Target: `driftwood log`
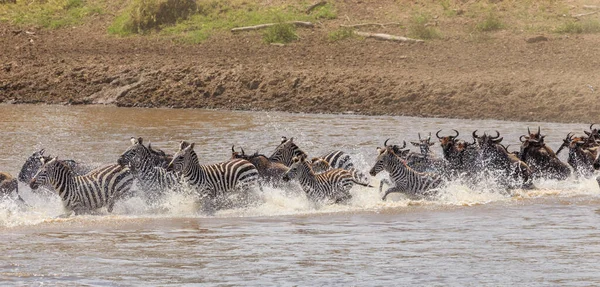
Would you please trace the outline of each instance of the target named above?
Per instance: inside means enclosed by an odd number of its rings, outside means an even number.
[[[252,26],[248,26],[235,28],[231,29],[231,32],[236,33],[236,32],[249,31],[262,29],[279,24],[281,23],[265,23],[267,24],[263,24]],[[314,24],[310,22],[300,21],[289,21],[283,23],[288,24],[292,24],[299,27],[309,28],[313,28]]]
[[[372,33],[366,32],[354,31],[353,33],[359,36],[367,38],[373,38],[379,40],[391,41],[398,42],[407,42],[412,43],[423,42],[423,40],[414,39],[401,36],[379,33]]]
[[[401,23],[397,22],[392,22],[388,23],[366,23],[347,25],[341,24],[340,27],[347,28],[355,28],[373,26],[378,26],[382,28],[385,28],[385,26],[389,26],[396,25],[394,26],[402,25]]]
[[[600,12],[600,11],[596,11],[592,12],[579,14],[576,14],[572,15],[572,17],[577,18],[590,15],[596,14]]]
[[[319,7],[326,5],[328,3],[325,1],[322,1],[318,2],[309,6],[306,10],[305,12],[306,14],[310,14],[313,10]]]

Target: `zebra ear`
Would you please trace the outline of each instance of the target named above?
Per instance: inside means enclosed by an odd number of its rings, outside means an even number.
[[[292,136],[289,140],[290,143],[292,143],[294,139]]]
[[[141,137],[138,138],[138,142],[141,146],[143,143],[143,138]]]
[[[281,142],[282,143],[283,143],[287,141],[287,137],[283,136],[282,135]]]
[[[382,148],[378,147],[377,146],[377,150],[379,154],[383,153],[384,150]]]
[[[40,155],[43,155],[45,151],[45,149],[41,149],[39,152]]]
[[[188,145],[189,147],[189,143],[185,142],[187,141],[182,141],[180,144],[180,150],[181,150],[185,149]]]
[[[195,145],[195,143],[191,143],[188,148],[188,149],[193,150]]]
[[[314,163],[320,160],[320,158],[315,158],[317,157],[311,159],[311,163]]]
[[[299,157],[295,156],[297,157],[293,157],[292,160],[292,162],[295,163],[299,162],[300,158],[299,160]]]
[[[137,140],[133,137],[132,138],[131,136],[130,141],[132,144],[133,145],[137,144]]]

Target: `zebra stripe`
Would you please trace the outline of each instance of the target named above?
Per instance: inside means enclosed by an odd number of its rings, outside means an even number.
[[[197,187],[200,193],[211,198],[223,197],[225,195],[239,189],[244,189],[257,183],[259,176],[258,171],[254,165],[247,160],[239,159],[233,159],[226,162],[208,165],[200,165],[197,155],[194,151],[194,143],[190,144],[186,142],[181,142],[180,149],[174,156],[172,161],[167,168],[168,171],[172,170],[181,173],[184,179],[191,185]]]
[[[82,176],[76,176],[70,168],[64,163],[55,158],[44,163],[40,169],[30,182],[30,186],[33,190],[46,183],[50,183],[61,198],[65,209],[76,214],[86,213],[107,206],[108,212],[112,212],[113,207],[116,200],[129,190],[133,182],[133,177],[129,169],[116,165],[111,165],[100,168]]]
[[[317,174],[322,173],[329,170],[334,169],[325,159],[321,158],[313,158],[310,165],[314,173]],[[347,169],[343,168],[351,173],[356,182],[359,182],[363,184],[368,184],[370,180],[368,176],[362,172],[352,167]]]
[[[310,200],[318,201],[332,201],[335,203],[347,201],[351,198],[349,191],[355,184],[363,184],[355,180],[351,172],[343,169],[331,169],[321,173],[317,174],[313,171],[309,162],[303,157],[296,157],[289,169],[284,175],[284,180],[297,179]]]
[[[131,138],[132,144],[118,159],[118,164],[124,167],[128,167],[139,184],[143,192],[155,196],[161,193],[179,186],[179,180],[180,175],[172,172],[168,172],[163,166],[167,166],[168,162],[164,163],[167,156],[163,153],[160,153],[150,149],[150,145],[148,148],[143,145],[143,138]]]
[[[433,174],[418,172],[407,166],[406,162],[395,154],[392,146],[387,146],[383,149],[378,148],[379,154],[375,164],[370,171],[370,175],[373,176],[385,169],[389,174],[391,180],[395,185],[386,191],[382,199],[385,200],[388,194],[394,192],[404,193],[410,196],[419,196],[434,195],[432,190],[440,186],[443,182],[439,177]],[[386,180],[382,180],[380,186],[380,193],[384,182],[390,183]]]
[[[329,152],[323,156],[321,158],[329,163],[330,166],[335,169],[336,168],[341,168],[347,170],[349,170],[354,169],[354,165],[350,156],[350,155],[342,151],[338,150],[334,150]]]
[[[273,153],[269,158],[269,160],[276,162],[282,163],[288,167],[292,165],[293,159],[295,157],[305,157],[308,155],[298,147],[293,141],[294,138],[287,139],[286,137],[282,137],[281,144],[277,147]]]

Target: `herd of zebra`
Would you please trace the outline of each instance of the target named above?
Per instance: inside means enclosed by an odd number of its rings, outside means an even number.
[[[370,177],[356,168],[349,154],[337,150],[320,157],[311,158],[289,138],[284,137],[270,157],[258,153],[246,154],[243,149],[231,148],[232,155],[229,160],[215,164],[201,164],[194,148],[194,143],[181,142],[176,154],[168,154],[161,150],[152,148],[151,144],[145,145],[142,138],[132,138],[130,147],[120,155],[115,164],[93,169],[72,160],[60,160],[56,157],[45,156],[43,149],[35,153],[27,159],[17,178],[5,173],[0,173],[0,195],[13,196],[23,205],[27,205],[18,193],[18,181],[28,184],[32,190],[53,190],[60,196],[67,215],[87,213],[105,207],[110,213],[116,201],[132,195],[132,185],[137,184],[137,189],[149,202],[159,202],[168,191],[195,190],[201,200],[217,203],[233,194],[245,194],[260,191],[265,183],[277,186],[288,185],[291,180],[297,181],[309,200],[326,203],[345,203],[351,198],[350,189],[355,185],[370,187]],[[381,180],[379,187],[380,194],[385,183],[390,186],[383,194],[383,201],[390,193],[399,192],[411,197],[426,198],[434,196],[447,181],[460,179],[469,184],[476,184],[483,179],[493,178],[508,191],[517,188],[534,188],[533,180],[539,178],[562,180],[573,177],[591,177],[600,166],[599,154],[600,135],[593,123],[584,134],[576,137],[570,132],[555,153],[544,141],[545,137],[539,128],[520,137],[521,145],[520,150],[511,152],[502,143],[503,139],[497,131],[495,135],[472,133],[469,141],[459,139],[460,133],[454,129],[451,135],[441,136],[441,130],[435,133],[442,150],[443,157],[436,157],[430,148],[436,143],[431,140],[431,133],[424,139],[418,133],[418,141],[410,143],[420,149],[415,153],[406,148],[406,141],[400,144],[388,144],[389,138],[379,149],[375,163],[368,174],[373,177],[382,171],[388,171],[390,180]],[[567,164],[561,161],[557,156],[565,147],[568,151]]]

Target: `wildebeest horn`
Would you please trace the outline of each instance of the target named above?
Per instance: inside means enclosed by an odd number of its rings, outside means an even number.
[[[419,141],[421,141],[421,137],[419,132],[418,135]]]
[[[385,140],[387,141],[384,142],[384,147],[387,147],[387,142],[391,139],[389,138]]]
[[[233,144],[231,148],[232,152],[233,154],[235,152],[234,147],[234,146]]]
[[[531,134],[530,129],[528,126],[528,135],[530,135]]]
[[[453,129],[453,131],[457,134],[452,138],[457,138],[459,136],[459,132],[457,130]]]
[[[399,148],[401,149],[404,149],[406,146],[406,141],[403,141],[403,146]]]
[[[477,131],[478,130],[474,130],[472,134],[473,138],[479,138],[476,133]]]
[[[525,137],[527,141],[527,136],[523,135],[522,134],[519,138],[519,139],[521,142],[525,142],[526,141],[521,138]]]
[[[429,132],[427,140],[429,142],[431,138],[431,132]]]
[[[539,136],[541,132],[540,127],[539,125],[538,127],[538,131],[537,132],[538,136]]]
[[[500,137],[500,133],[496,130],[497,135],[495,137],[491,137],[491,139],[496,139]]]
[[[241,150],[242,155],[245,155],[245,153],[242,147]]]
[[[596,124],[594,123],[593,122],[590,126],[590,130],[593,130],[593,126]]]
[[[439,132],[441,132],[441,130],[438,130],[436,133],[436,137],[439,139],[441,139],[440,135],[439,137]]]

